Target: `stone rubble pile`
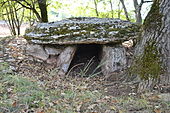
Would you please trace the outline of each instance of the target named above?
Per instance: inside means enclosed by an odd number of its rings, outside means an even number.
[[[11,71],[15,72],[19,74],[24,74],[28,76],[39,75],[53,69],[53,66],[45,65],[46,64],[42,60],[34,58],[26,53],[27,44],[28,44],[26,40],[22,37],[18,37],[16,38],[12,37],[12,38],[1,39],[0,42],[0,62],[1,64],[8,63],[10,69],[8,70],[1,70],[4,72],[11,72]]]

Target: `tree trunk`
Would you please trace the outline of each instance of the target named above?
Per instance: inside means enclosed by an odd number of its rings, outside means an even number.
[[[38,0],[38,2],[41,14],[41,21],[44,22],[48,22],[48,18],[47,9],[46,0]]]
[[[140,82],[139,87],[139,91],[143,91],[147,89],[151,90],[155,84],[159,83],[168,84],[170,83],[170,19],[169,21],[170,13],[170,1],[168,0],[155,0],[152,6],[150,11],[147,16],[144,22],[143,28],[143,32],[141,38],[141,39],[135,51],[135,56],[134,60],[135,62],[133,66],[132,64],[132,70],[143,79],[143,82]],[[135,69],[134,65],[138,67]]]
[[[28,1],[24,0],[20,1],[22,0],[12,0],[10,1],[14,1],[21,5],[23,8],[30,9],[36,16],[40,23],[41,22],[48,22],[47,8],[46,1],[47,0],[37,0],[38,2],[41,14],[41,17],[40,15],[37,10],[36,11],[35,4],[37,2],[33,2],[33,0],[31,5]]]

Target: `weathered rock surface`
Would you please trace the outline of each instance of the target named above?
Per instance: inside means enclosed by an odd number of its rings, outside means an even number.
[[[105,46],[103,47],[102,56],[102,63],[103,61],[102,70],[103,74],[106,75],[113,74],[111,73],[117,72],[124,71],[122,70],[126,69],[127,65],[126,53],[125,48],[124,48],[120,46],[115,47],[109,46]]]
[[[124,21],[119,19],[108,18],[104,18],[84,17],[80,17],[78,18],[71,18],[55,22],[38,24],[38,25],[26,30],[25,38],[29,41],[33,43],[40,44],[62,44],[60,45],[67,44],[93,44],[91,43],[101,44],[112,43],[121,42],[125,40],[131,39],[136,37],[139,31],[139,26],[128,21]]]
[[[44,49],[42,45],[29,44],[28,46],[27,44],[26,51],[27,53],[32,56],[40,59],[45,60],[43,61],[47,60],[47,59],[49,56]]]
[[[52,46],[45,46],[45,50],[48,55],[58,55],[62,52],[62,48],[56,48]]]
[[[73,47],[69,46],[71,47],[66,47],[63,51],[59,56],[57,59],[57,64],[56,62],[57,66],[58,68],[59,66],[59,74],[61,75],[65,75],[67,72],[69,68],[71,62],[73,58],[74,54],[76,50],[76,47]]]

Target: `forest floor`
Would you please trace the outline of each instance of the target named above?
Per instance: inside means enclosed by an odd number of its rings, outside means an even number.
[[[117,81],[106,80],[104,76],[87,77],[65,76],[65,77],[57,75],[57,69],[47,64],[40,60],[36,60],[30,56],[25,53],[25,49],[27,42],[23,37],[1,37],[0,40],[0,113],[5,113],[9,112],[20,113],[18,112],[25,113],[69,113],[170,113],[170,94],[168,93],[148,92],[140,94],[136,94],[136,87],[132,84],[128,83],[124,83]]]

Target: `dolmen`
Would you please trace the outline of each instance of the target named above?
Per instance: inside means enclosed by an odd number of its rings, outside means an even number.
[[[59,21],[47,23],[40,23],[27,29],[26,29],[24,37],[29,43],[26,49],[27,53],[32,56],[36,58],[40,59],[47,63],[51,65],[55,65],[55,67],[59,70],[58,74],[65,75],[73,70],[80,74],[84,74],[87,72],[93,74],[101,72],[104,75],[109,75],[113,73],[117,73],[122,72],[127,69],[126,48],[121,45],[125,41],[132,40],[137,38],[139,33],[139,25],[133,23],[128,21],[118,19],[110,18],[83,17],[73,17],[75,18],[70,18]]]

